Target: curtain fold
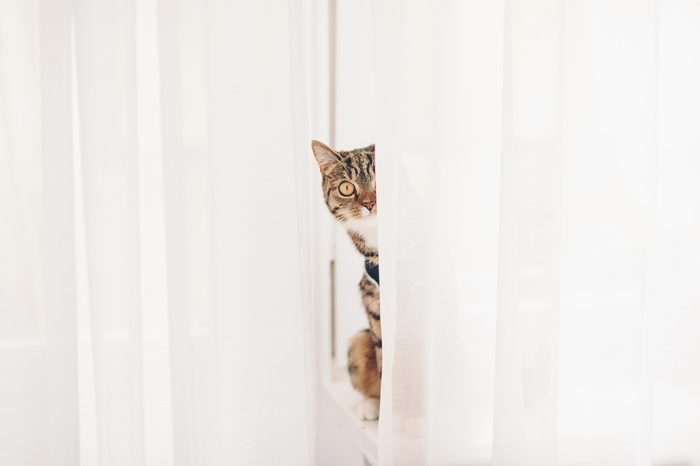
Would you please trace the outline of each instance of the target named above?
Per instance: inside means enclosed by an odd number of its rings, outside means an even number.
[[[442,4],[387,2],[375,11],[378,112],[378,184],[381,207],[380,246],[382,253],[382,315],[383,335],[394,335],[395,349],[385,356],[379,442],[380,464],[455,464],[487,462],[492,429],[493,371],[496,296],[499,183],[501,135],[501,86],[502,4],[477,2],[450,2]]]
[[[80,135],[88,289],[93,348],[96,410],[100,465],[131,464],[140,465],[144,462],[143,372],[143,349],[142,342],[138,172],[136,34],[136,3],[115,0],[101,2],[75,1],[75,33]]]
[[[0,8],[0,464],[77,465],[79,455],[77,411],[78,401],[74,236],[71,74],[71,39],[69,2],[65,1],[43,2],[1,2]]]
[[[312,427],[314,422],[310,311],[309,302],[308,183],[304,182],[309,162],[308,118],[306,113],[303,15],[285,1],[243,4],[223,1],[199,2],[160,2],[161,76],[168,249],[169,294],[176,464],[313,464],[314,449]]]
[[[690,2],[507,1],[503,2],[383,2],[375,10],[379,128],[377,141],[381,219],[383,333],[391,336],[385,350],[380,437],[380,464],[608,465],[693,464],[700,459],[700,450],[688,440],[697,436],[697,373],[691,368],[699,362],[697,317],[687,313],[699,305],[696,283],[700,260],[693,238],[698,238],[696,177],[700,158],[697,133],[698,105],[697,83],[700,43],[691,22],[697,20],[698,4]]]

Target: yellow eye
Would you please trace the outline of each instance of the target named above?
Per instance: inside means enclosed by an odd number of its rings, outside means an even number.
[[[346,197],[352,196],[355,192],[355,188],[354,184],[348,181],[344,181],[339,185],[338,189],[341,195],[342,195]]]

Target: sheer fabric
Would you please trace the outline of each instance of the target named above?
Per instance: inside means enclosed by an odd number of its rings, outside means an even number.
[[[333,115],[335,81],[371,86],[366,75],[355,79],[351,69],[333,70],[327,20],[349,8],[320,1],[6,1],[0,2],[0,465],[152,465],[315,464],[317,380],[330,379],[329,336],[327,256],[332,253],[332,227],[319,200],[308,140],[355,133],[335,127],[364,115]],[[694,0],[604,0],[409,1],[375,1],[371,15],[376,102],[384,363],[378,446],[380,464],[559,465],[690,465],[700,463],[699,284],[700,263],[700,5]]]
[[[70,44],[70,12],[67,1],[50,2],[0,2],[0,464],[68,465],[78,463],[78,405],[74,226],[73,219],[73,194]]]
[[[378,86],[378,162],[381,212],[382,312],[385,354],[379,445],[380,464],[609,465],[688,465],[700,462],[699,387],[698,305],[700,198],[699,184],[700,60],[699,4],[691,1],[510,1],[500,2],[379,2],[374,12]]]
[[[314,460],[314,375],[310,317],[307,171],[309,167],[305,22],[308,9],[291,9],[287,2],[75,0],[0,2],[0,319],[0,463],[16,465],[152,465],[311,464]],[[83,334],[76,335],[78,314]]]
[[[310,155],[306,108],[303,57],[295,54],[303,49],[302,12],[294,12],[285,1],[244,3],[223,1],[186,1],[161,3],[161,71],[168,245],[169,307],[173,366],[174,440],[176,464],[312,464],[313,393],[308,284],[308,197],[306,177]]]

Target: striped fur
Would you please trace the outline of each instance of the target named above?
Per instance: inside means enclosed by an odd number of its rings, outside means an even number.
[[[374,145],[349,151],[336,151],[317,141],[312,141],[312,148],[322,174],[322,189],[328,209],[346,230],[357,250],[371,263],[379,265],[379,258],[376,230],[377,214],[375,172],[375,154]],[[378,399],[380,395],[382,364],[382,344],[380,314],[379,287],[364,271],[359,284],[362,300],[368,320],[368,328],[359,332],[351,339],[348,354],[348,369],[353,386],[366,397]],[[353,196],[343,196],[338,187],[344,182],[351,182],[355,188]]]

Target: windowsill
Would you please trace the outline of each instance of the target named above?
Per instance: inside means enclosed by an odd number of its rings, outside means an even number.
[[[367,464],[374,466],[378,465],[377,456],[377,435],[378,421],[362,421],[360,414],[360,410],[363,399],[361,395],[352,388],[346,372],[338,370],[330,384],[321,387],[320,406],[331,414],[337,421],[339,426],[363,454]]]
[[[346,371],[338,368],[334,371],[333,382],[321,387],[319,399],[320,407],[335,420],[336,425],[364,456],[365,464],[377,466],[378,462],[377,437],[378,427],[378,421],[362,421],[360,411],[363,396],[352,388]],[[418,458],[421,453],[419,443],[415,442],[417,437],[402,433],[395,433],[394,439],[397,443],[396,447],[401,450],[402,456]],[[467,465],[474,466],[487,466],[491,464],[491,445],[481,444],[471,446],[468,455],[472,460]],[[459,452],[455,452],[455,456],[459,457]]]

